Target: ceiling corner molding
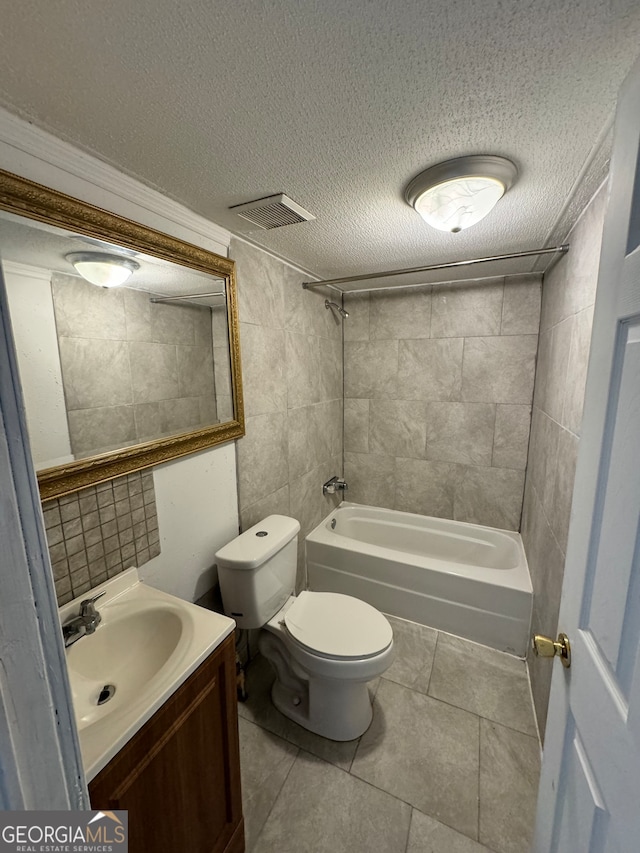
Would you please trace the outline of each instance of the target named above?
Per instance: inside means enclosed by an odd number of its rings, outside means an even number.
[[[613,138],[613,129],[615,110],[611,110],[596,139],[580,171],[577,176],[553,226],[548,233],[543,246],[567,242],[570,233],[593,197],[594,197],[608,177]]]
[[[57,169],[74,178],[92,185],[104,193],[119,198],[204,238],[228,249],[231,236],[230,232],[129,176],[108,164],[18,117],[0,107],[0,167],[70,195],[74,195],[67,182],[56,178],[55,172],[50,169],[46,180],[39,176],[43,168],[37,169],[38,164]],[[106,208],[107,198],[97,202],[94,192],[81,200]],[[130,214],[110,208],[110,212],[133,218]],[[149,222],[150,226],[163,230],[160,225]]]
[[[51,278],[51,272],[42,268],[7,260],[3,260],[2,264],[3,272],[8,275],[21,276],[34,280],[50,282]]]

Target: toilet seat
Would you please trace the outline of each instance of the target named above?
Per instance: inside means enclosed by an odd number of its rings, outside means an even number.
[[[388,648],[393,640],[392,629],[387,619],[369,604],[351,596],[335,593],[302,591],[291,603],[284,614],[284,623],[290,638],[313,655],[338,660],[361,660],[378,656]]]

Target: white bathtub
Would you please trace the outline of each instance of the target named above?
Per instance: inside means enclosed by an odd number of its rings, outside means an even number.
[[[365,600],[383,612],[426,625],[522,657],[526,654],[529,635],[533,593],[520,534],[472,524],[344,502],[306,537],[306,555],[309,589],[345,593]]]

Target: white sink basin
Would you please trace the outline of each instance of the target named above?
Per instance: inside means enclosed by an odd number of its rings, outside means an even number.
[[[67,649],[67,662],[85,772],[91,780],[125,743],[235,627],[233,620],[169,595],[139,582],[136,569],[131,569],[91,591],[90,596],[106,593],[95,605],[103,619],[94,634],[83,636]],[[62,623],[77,614],[80,602],[88,594],[65,606],[60,611]]]

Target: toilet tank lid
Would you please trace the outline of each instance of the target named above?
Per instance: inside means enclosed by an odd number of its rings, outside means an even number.
[[[218,566],[239,569],[256,569],[294,538],[300,530],[300,523],[295,519],[280,515],[271,515],[247,530],[216,552],[215,557]]]

